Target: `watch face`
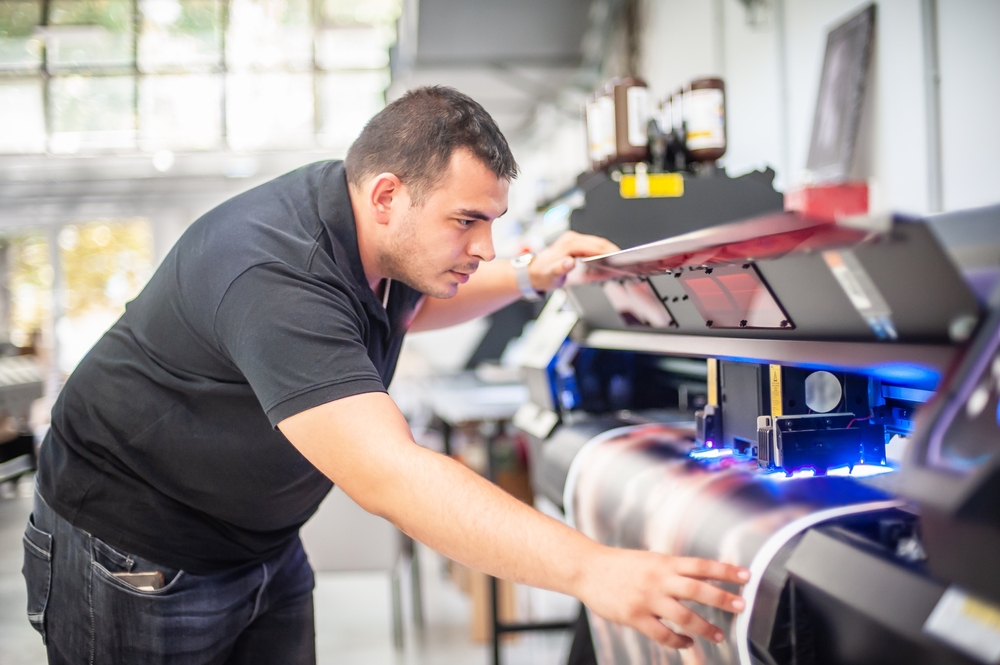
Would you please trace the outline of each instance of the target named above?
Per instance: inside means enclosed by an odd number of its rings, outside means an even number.
[[[533,254],[528,253],[517,256],[511,261],[515,268],[519,268],[527,266],[533,258]]]

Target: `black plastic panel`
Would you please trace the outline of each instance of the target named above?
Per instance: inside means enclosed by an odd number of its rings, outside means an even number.
[[[728,178],[723,175],[707,178],[685,176],[685,191],[683,197],[673,198],[623,199],[619,193],[619,184],[603,173],[587,175],[581,186],[586,196],[586,206],[573,212],[570,223],[572,229],[581,233],[602,235],[624,249],[695,230],[757,215],[783,210],[783,196],[772,188],[773,172],[755,172],[736,178]]]
[[[972,292],[924,224],[902,220],[894,223],[884,237],[869,240],[849,248],[886,303],[899,342],[950,344],[949,330],[956,321],[978,318],[980,307]],[[664,300],[677,325],[663,334],[673,333],[752,339],[879,341],[878,335],[851,302],[819,252],[794,253],[754,263],[780,307],[794,323],[794,327],[770,329],[736,328],[716,329],[708,325],[677,278],[678,271],[648,275],[649,281]],[[599,302],[606,299],[589,284],[569,287],[575,301],[579,304],[583,320],[593,329],[630,330],[654,330],[648,326],[625,325],[616,317],[608,317],[608,306]],[[702,269],[701,265],[684,267],[684,275],[692,268]]]

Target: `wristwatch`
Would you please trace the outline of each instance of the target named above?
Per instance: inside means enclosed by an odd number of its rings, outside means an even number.
[[[543,295],[534,289],[531,283],[529,271],[529,266],[535,256],[530,253],[526,253],[511,259],[511,264],[515,270],[516,279],[518,286],[523,298],[527,301],[532,302],[536,302],[541,300]]]

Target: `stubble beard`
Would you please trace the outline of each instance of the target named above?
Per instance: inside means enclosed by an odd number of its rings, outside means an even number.
[[[432,277],[422,274],[417,238],[417,225],[414,215],[408,215],[398,233],[381,253],[379,259],[383,274],[392,279],[403,283],[420,292],[435,298],[449,298],[456,294],[449,288],[433,283]]]

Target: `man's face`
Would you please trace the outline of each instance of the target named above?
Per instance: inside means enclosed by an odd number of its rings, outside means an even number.
[[[394,228],[380,255],[380,265],[386,275],[403,282],[425,294],[439,298],[450,298],[456,294],[459,284],[465,283],[481,261],[491,261],[495,256],[491,232],[492,221],[506,211],[509,182],[499,178],[469,151],[460,148],[452,154],[448,171],[437,186],[425,193],[423,203],[404,207],[390,223]]]

